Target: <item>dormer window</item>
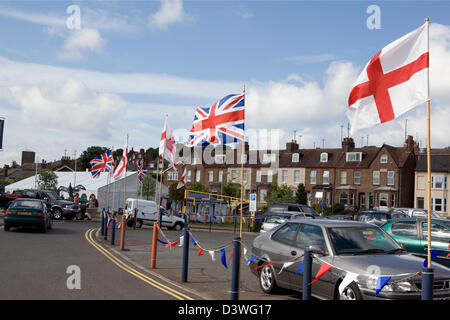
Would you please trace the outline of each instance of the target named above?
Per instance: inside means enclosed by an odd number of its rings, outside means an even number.
[[[298,163],[299,161],[299,153],[293,153],[292,156],[292,162],[294,163]]]
[[[346,155],[346,160],[347,162],[356,161],[361,161],[362,159],[362,152],[347,152]]]
[[[264,154],[263,157],[263,162],[266,163],[272,162],[276,162],[277,160],[276,158],[277,154]]]
[[[380,158],[380,163],[382,164],[386,164],[388,161],[387,162],[388,158],[386,154],[383,154]]]
[[[328,153],[324,152],[325,153],[321,153],[320,158],[320,162],[328,162]]]

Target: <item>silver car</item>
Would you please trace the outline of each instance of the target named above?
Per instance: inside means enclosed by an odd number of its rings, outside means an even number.
[[[312,271],[313,279],[321,265],[325,262],[333,267],[311,286],[311,296],[321,299],[361,300],[366,299],[421,299],[421,278],[418,273],[423,270],[424,259],[419,258],[409,254],[392,238],[380,228],[374,225],[355,221],[345,221],[318,219],[307,219],[295,221],[289,221],[270,232],[264,233],[255,238],[252,247],[252,253],[257,259],[250,262],[251,271],[259,278],[260,286],[265,293],[271,293],[278,287],[301,291],[303,282],[303,272],[297,273],[303,259],[304,250],[309,249],[314,252]],[[434,274],[434,298],[450,298],[450,269],[433,262]],[[393,277],[375,298],[377,280],[379,275],[389,275]],[[342,290],[338,290],[339,286],[346,274],[351,272],[358,277]]]

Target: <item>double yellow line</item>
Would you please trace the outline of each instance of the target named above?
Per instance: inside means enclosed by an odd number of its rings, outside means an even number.
[[[179,300],[192,300],[194,299],[180,292],[160,283],[146,275],[129,266],[117,258],[108,251],[95,242],[92,235],[96,229],[88,229],[85,234],[85,237],[90,244],[120,268],[125,271],[129,273],[142,280],[148,284],[162,291]]]

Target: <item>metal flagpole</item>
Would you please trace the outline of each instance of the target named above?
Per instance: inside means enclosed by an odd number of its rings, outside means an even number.
[[[112,172],[112,168],[111,168],[108,173],[107,182],[107,203],[106,208],[107,206],[107,210],[109,213],[109,204],[110,192],[111,176]],[[113,151],[113,145],[111,148],[111,154]],[[114,159],[113,160],[114,162]]]
[[[243,174],[244,176],[244,171],[245,143],[245,123],[244,125],[244,129],[241,152],[241,190],[240,209],[240,237],[242,240],[242,229],[243,211],[243,207],[244,187],[244,179]],[[244,84],[243,90],[244,96],[244,100],[245,98],[245,86]],[[244,102],[244,106],[245,108],[245,104]]]
[[[124,164],[125,166],[124,188],[124,203],[122,217],[121,229],[121,233],[120,250],[124,250],[125,244],[125,235],[126,221],[125,217],[126,213],[126,192],[127,164],[128,160],[127,156],[128,142],[128,133],[126,136],[126,148],[122,151],[125,153],[126,161]]]

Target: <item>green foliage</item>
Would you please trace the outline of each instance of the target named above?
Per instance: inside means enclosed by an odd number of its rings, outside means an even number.
[[[56,191],[57,185],[58,184],[56,175],[53,171],[46,169],[38,171],[37,176],[37,181],[39,190],[40,189],[47,190]]]
[[[274,183],[271,188],[267,194],[265,198],[265,200],[269,205],[276,202],[287,203],[294,203],[297,201],[296,200],[292,194],[292,190],[286,185],[284,185],[278,186],[278,184]]]
[[[106,152],[109,148],[97,146],[90,146],[92,147],[88,147],[85,151],[83,151],[77,161],[77,170],[85,171],[86,169],[90,169],[90,161],[97,156]]]
[[[159,156],[159,148],[153,148],[151,147],[146,150],[146,154],[147,154],[153,159],[157,159]]]
[[[154,177],[153,178],[151,174],[145,174],[144,177],[143,181],[141,182],[142,186],[142,196],[148,199],[151,197],[155,196],[156,186],[156,181]]]
[[[185,187],[184,187],[177,189],[178,182],[173,182],[169,187],[169,199],[172,200],[181,201],[184,199]]]
[[[295,199],[296,203],[306,205],[307,203],[307,192],[303,183],[300,183],[297,188]]]
[[[230,181],[223,185],[222,189],[223,189],[222,195],[232,197],[240,198],[240,186],[236,184],[235,184]]]
[[[115,162],[115,163],[119,163],[119,162],[121,159],[123,153],[123,149],[116,149],[116,150],[112,152],[113,158]]]
[[[203,185],[199,182],[192,182],[187,185],[187,188],[190,190],[202,192],[206,192],[207,193],[211,191]]]
[[[333,203],[332,209],[332,213],[335,214],[342,214],[345,210],[345,205],[341,203],[335,203],[334,205]]]

